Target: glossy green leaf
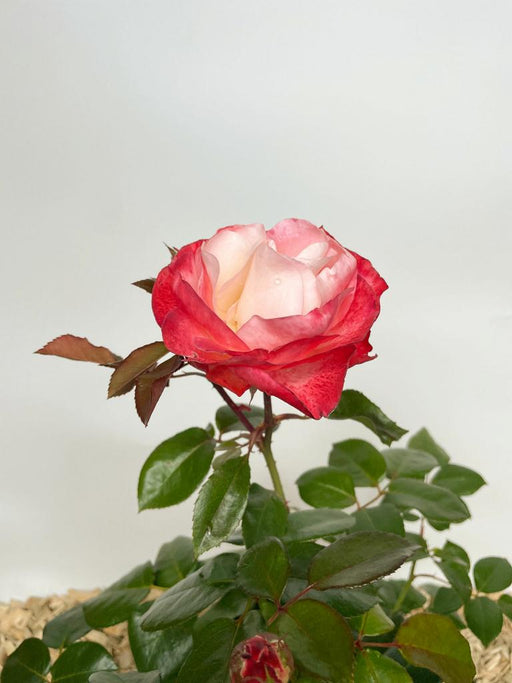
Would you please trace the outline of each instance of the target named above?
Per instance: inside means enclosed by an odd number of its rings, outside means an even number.
[[[58,649],[65,647],[80,638],[91,630],[91,626],[87,623],[85,619],[82,605],[80,604],[60,614],[45,625],[43,632],[42,640],[47,646]]]
[[[379,598],[384,606],[391,612],[395,612],[395,606],[406,584],[406,580],[386,580],[378,583],[377,592]],[[425,596],[412,586],[410,586],[401,602],[400,611],[406,613],[423,606],[426,601]]]
[[[376,604],[369,611],[362,615],[357,616],[350,619],[350,624],[360,635],[369,636],[375,636],[390,632],[395,629],[395,623],[389,618],[380,605]]]
[[[407,431],[400,427],[383,413],[379,408],[360,392],[355,390],[345,389],[337,406],[329,416],[329,419],[352,419],[361,423],[377,435],[384,444],[389,445],[393,442],[401,438]]]
[[[93,628],[104,628],[127,620],[132,611],[148,594],[154,578],[152,564],[148,562],[135,568],[96,597],[89,600],[83,604],[83,611],[86,622]]]
[[[354,683],[412,683],[413,680],[402,666],[390,658],[385,656],[374,650],[365,649],[356,655],[354,675]]]
[[[465,604],[464,611],[464,615],[468,626],[471,630],[481,641],[486,648],[500,633],[503,623],[503,613],[497,603],[484,596],[479,596],[470,600]]]
[[[247,548],[269,536],[284,537],[288,523],[288,512],[284,503],[275,493],[262,487],[258,484],[254,483],[250,486],[247,506],[242,519],[242,533]]]
[[[260,611],[258,610],[251,610],[247,615],[242,623],[238,637],[239,640],[245,640],[263,632],[267,631],[266,623]]]
[[[184,536],[179,536],[173,540],[162,545],[159,551],[154,565],[155,577],[155,584],[164,587],[170,587],[187,576],[195,566],[195,560],[192,539]]]
[[[329,465],[333,466],[350,475],[355,485],[363,487],[375,487],[384,475],[386,470],[386,464],[384,459],[378,450],[371,444],[363,440],[357,439],[350,439],[333,444],[329,459]]]
[[[468,642],[459,632],[451,620],[443,615],[431,614],[416,614],[402,623],[395,637],[396,642],[405,658],[413,665],[427,668],[440,676],[445,683],[472,683],[475,672]]]
[[[327,508],[325,509],[320,508],[311,510],[303,510],[291,513],[288,518],[288,528],[284,539],[286,542],[297,541],[304,541],[327,537],[341,533],[349,529],[354,526],[355,522],[354,518],[340,510]]]
[[[193,539],[196,556],[225,541],[238,525],[244,513],[248,498],[250,478],[250,470],[247,457],[228,461],[212,474],[200,491],[194,508],[193,527]]]
[[[214,454],[215,442],[205,430],[198,428],[190,428],[168,439],[162,443],[152,452],[143,465],[138,482],[138,490],[139,510],[167,507],[178,503],[189,497],[196,489],[207,474]]]
[[[89,683],[164,683],[162,680],[158,671],[152,671],[154,672],[142,673],[132,672],[124,673],[102,672],[93,674],[89,679]]]
[[[131,649],[138,670],[145,672],[156,670],[160,672],[163,683],[171,683],[192,647],[192,631],[194,623],[193,619],[180,623],[175,624],[171,627],[158,631],[150,632],[142,630],[141,623],[144,614],[150,606],[145,604],[133,611],[128,622],[128,631]]]
[[[378,602],[378,597],[357,588],[342,589],[312,590],[307,592],[308,597],[317,601],[323,602],[333,608],[343,616],[347,618],[351,618],[363,614],[374,607]]]
[[[211,621],[223,618],[229,618],[234,619],[239,617],[243,614],[251,600],[244,591],[238,588],[232,588],[219,600],[202,613],[197,623],[199,627]]]
[[[353,505],[356,501],[354,489],[354,485],[351,476],[333,467],[320,467],[308,471],[302,474],[296,482],[302,499],[311,506],[317,508],[344,508]]]
[[[220,433],[225,433],[235,431],[247,431],[247,427],[240,422],[238,416],[233,412],[229,406],[225,405],[218,409],[216,413],[215,420],[216,425]],[[237,407],[239,407],[252,425],[256,428],[264,422],[264,410],[260,407],[241,404]]]
[[[448,489],[459,496],[465,496],[473,494],[481,488],[486,482],[478,473],[468,468],[462,466],[451,464],[446,464],[438,470],[431,482],[436,485],[441,486]]]
[[[410,542],[417,545],[418,549],[411,558],[411,560],[415,561],[429,557],[429,551],[426,540],[422,535],[416,533],[410,532],[405,532],[405,538]]]
[[[509,594],[505,594],[500,596],[498,600],[498,604],[503,614],[512,620],[512,596],[508,595]]]
[[[408,559],[416,548],[403,538],[389,533],[368,531],[353,533],[336,541],[319,552],[312,560],[309,572],[309,581],[318,589],[354,586],[367,583],[394,571]]]
[[[125,393],[127,387],[131,387],[134,380],[145,371],[151,368],[156,362],[169,353],[164,343],[158,341],[143,346],[132,351],[115,369],[111,377],[108,390],[108,399]]]
[[[312,559],[323,547],[322,545],[309,541],[304,542],[291,542],[286,545],[287,553],[290,563],[290,576],[296,578],[303,579],[307,579],[309,565]]]
[[[480,592],[490,593],[502,591],[509,587],[512,583],[512,567],[506,558],[498,557],[486,557],[479,560],[475,565],[473,571],[476,587]]]
[[[396,479],[402,477],[423,479],[425,475],[437,466],[437,462],[433,456],[425,452],[403,448],[391,448],[382,451],[382,455],[386,463],[386,470],[387,476],[391,479]]]
[[[403,520],[397,508],[393,505],[389,503],[383,503],[377,507],[363,508],[352,513],[355,520],[353,531],[381,531],[393,533],[397,535],[404,536],[405,532]]]
[[[386,497],[386,502],[392,503],[401,508],[413,508],[418,510],[429,520],[453,523],[454,522],[461,522],[469,518],[470,514],[467,507],[463,501],[450,491],[418,480],[402,478],[391,481],[389,488],[389,492]]]
[[[439,563],[439,566],[454,590],[459,594],[463,601],[467,600],[471,594],[472,590],[472,586],[468,571],[465,566],[458,562],[454,561],[444,561]]]
[[[208,624],[195,635],[193,647],[183,665],[177,678],[177,683],[225,683],[227,679],[230,655],[235,643],[236,627],[234,620],[228,619],[219,619]]]
[[[407,447],[429,453],[435,457],[439,465],[444,465],[448,463],[450,459],[449,455],[434,440],[426,428],[422,428],[409,439]]]
[[[143,616],[140,623],[143,630],[157,630],[166,628],[178,622],[186,620],[199,613],[225,594],[229,588],[228,586],[208,584],[202,577],[199,569],[173,586],[154,602],[150,608]]]
[[[353,668],[353,640],[350,628],[341,616],[327,605],[313,600],[305,599],[297,602],[289,607],[285,613],[281,613],[271,628],[283,638],[292,652],[295,661],[309,673],[325,678],[334,683],[351,683]]]
[[[22,642],[18,647],[6,660],[2,672],[1,679],[2,683],[41,683],[41,680],[47,680],[46,675],[50,668],[50,656],[48,648],[41,640],[34,638],[30,638]]]
[[[277,603],[283,590],[290,571],[290,566],[283,543],[275,537],[270,537],[251,547],[242,557],[239,564],[238,583],[250,596],[272,599]]]
[[[236,577],[239,562],[241,557],[239,553],[228,552],[222,553],[206,561],[200,570],[200,574],[207,583],[213,585],[220,585],[233,583]]]
[[[90,677],[93,673],[103,671],[113,671],[117,670],[117,666],[109,653],[103,647],[96,643],[92,642],[79,642],[71,645],[62,652],[51,668],[52,679],[52,683],[59,683],[64,680],[67,683],[88,683]]]
[[[441,586],[437,591],[430,606],[430,611],[442,614],[449,614],[458,610],[462,606],[463,600],[459,593],[451,587]]]
[[[469,571],[471,562],[467,552],[460,546],[448,540],[444,544],[443,548],[435,550],[435,554],[443,561],[451,563],[461,564]]]

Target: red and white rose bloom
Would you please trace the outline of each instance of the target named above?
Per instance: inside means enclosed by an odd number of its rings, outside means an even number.
[[[370,359],[369,331],[380,311],[379,300],[387,285],[368,260],[345,248],[323,229],[304,220],[285,219],[266,232],[262,224],[236,225],[222,228],[210,239],[197,241],[182,248],[168,265],[159,273],[153,289],[153,310],[167,348],[207,374],[208,379],[240,395],[250,388],[256,388],[279,398],[315,419],[328,415],[340,399],[347,368]]]

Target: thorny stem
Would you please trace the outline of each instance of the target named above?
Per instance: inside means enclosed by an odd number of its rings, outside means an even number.
[[[286,504],[286,498],[280,477],[272,451],[271,445],[272,435],[275,425],[270,395],[264,393],[264,408],[265,432],[260,447],[270,474],[275,492],[282,500]]]

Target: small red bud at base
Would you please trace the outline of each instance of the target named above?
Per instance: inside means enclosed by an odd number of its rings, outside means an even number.
[[[284,641],[274,634],[268,633],[261,633],[238,644],[232,652],[230,664],[230,683],[289,683],[293,672],[293,659],[289,649]]]

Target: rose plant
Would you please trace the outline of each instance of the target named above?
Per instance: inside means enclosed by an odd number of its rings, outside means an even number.
[[[42,638],[25,640],[7,660],[1,683],[34,683],[39,680],[102,683],[259,683],[265,681],[313,683],[437,681],[471,683],[475,673],[468,644],[460,630],[469,627],[486,646],[500,631],[504,615],[512,616],[512,597],[498,594],[512,584],[512,567],[504,557],[486,557],[472,564],[464,548],[448,539],[443,545],[428,542],[428,527],[443,531],[470,518],[465,499],[486,483],[478,473],[454,463],[424,427],[399,446],[406,433],[361,392],[343,388],[347,368],[370,359],[369,331],[379,312],[379,298],[387,286],[369,261],[343,247],[322,228],[291,218],[266,231],[261,225],[229,226],[210,238],[171,251],[172,258],[157,277],[133,283],[152,293],[153,310],[163,338],[121,357],[82,338],[65,334],[39,349],[39,353],[93,362],[111,369],[108,397],[134,392],[137,412],[146,426],[165,389],[179,377],[199,374],[212,384],[224,401],[211,425],[189,426],[155,448],[142,467],[138,487],[139,509],[170,507],[186,499],[200,487],[195,504],[191,538],[181,536],[163,544],[153,562],[142,563],[96,597],[48,622]],[[272,435],[285,421],[323,417],[333,420],[356,420],[370,430],[372,441],[355,438],[334,442],[326,465],[317,463],[297,479],[298,494],[308,507],[294,510],[287,502],[272,449]],[[90,629],[100,629],[126,621],[136,672],[118,673],[110,655],[98,644],[80,640]],[[273,490],[251,481],[250,462],[261,452],[271,475]],[[277,396],[300,412],[274,413],[271,397]],[[250,401],[238,402],[228,391],[239,396],[250,389]],[[405,578],[387,577],[406,564]],[[263,394],[262,407],[255,396],[259,389]]]

